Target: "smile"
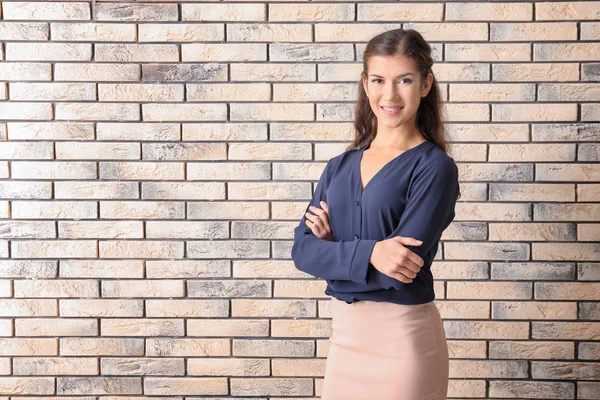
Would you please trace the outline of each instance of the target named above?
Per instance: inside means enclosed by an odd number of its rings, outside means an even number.
[[[393,115],[401,111],[404,107],[383,107],[382,105],[381,109],[387,114]]]

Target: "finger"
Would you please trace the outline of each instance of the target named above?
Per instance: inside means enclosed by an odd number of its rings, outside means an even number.
[[[329,215],[329,211],[327,203],[325,201],[321,201],[320,203],[325,212],[327,212]]]
[[[393,272],[392,275],[392,277],[404,283],[411,283],[413,280],[410,278],[398,272]]]
[[[423,242],[419,240],[412,238],[409,237],[395,236],[394,239],[402,244],[410,246],[418,246],[422,245]]]
[[[311,211],[315,214],[319,216],[321,218],[328,214],[325,211],[314,206],[310,206],[310,211]]]
[[[409,260],[420,269],[424,265],[424,261],[420,256],[413,252],[408,249],[405,249],[409,252],[405,255],[408,259]]]

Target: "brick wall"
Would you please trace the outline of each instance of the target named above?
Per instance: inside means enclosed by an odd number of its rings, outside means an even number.
[[[343,151],[352,138],[352,111],[365,43],[377,33],[400,27],[418,29],[432,45],[436,61],[434,68],[446,102],[447,131],[460,172],[462,197],[434,264],[437,304],[443,317],[451,354],[449,398],[600,399],[600,223],[600,63],[600,2],[402,2],[165,2],[1,2],[0,46],[0,399],[127,399],[141,396],[174,399],[200,395],[204,399],[250,398],[254,400],[316,398],[320,394],[330,332],[329,298],[324,295],[325,283],[298,272],[290,258],[292,231],[303,213],[326,161]]]

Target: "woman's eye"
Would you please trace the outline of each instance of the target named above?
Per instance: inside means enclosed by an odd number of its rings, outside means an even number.
[[[380,79],[373,79],[372,82],[376,82],[381,81]]]
[[[412,81],[409,79],[401,79],[403,80],[407,82],[407,83],[411,83]]]

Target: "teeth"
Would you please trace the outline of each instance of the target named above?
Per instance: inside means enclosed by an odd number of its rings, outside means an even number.
[[[401,109],[401,107],[390,108],[388,107],[381,107],[385,110],[392,111]]]

